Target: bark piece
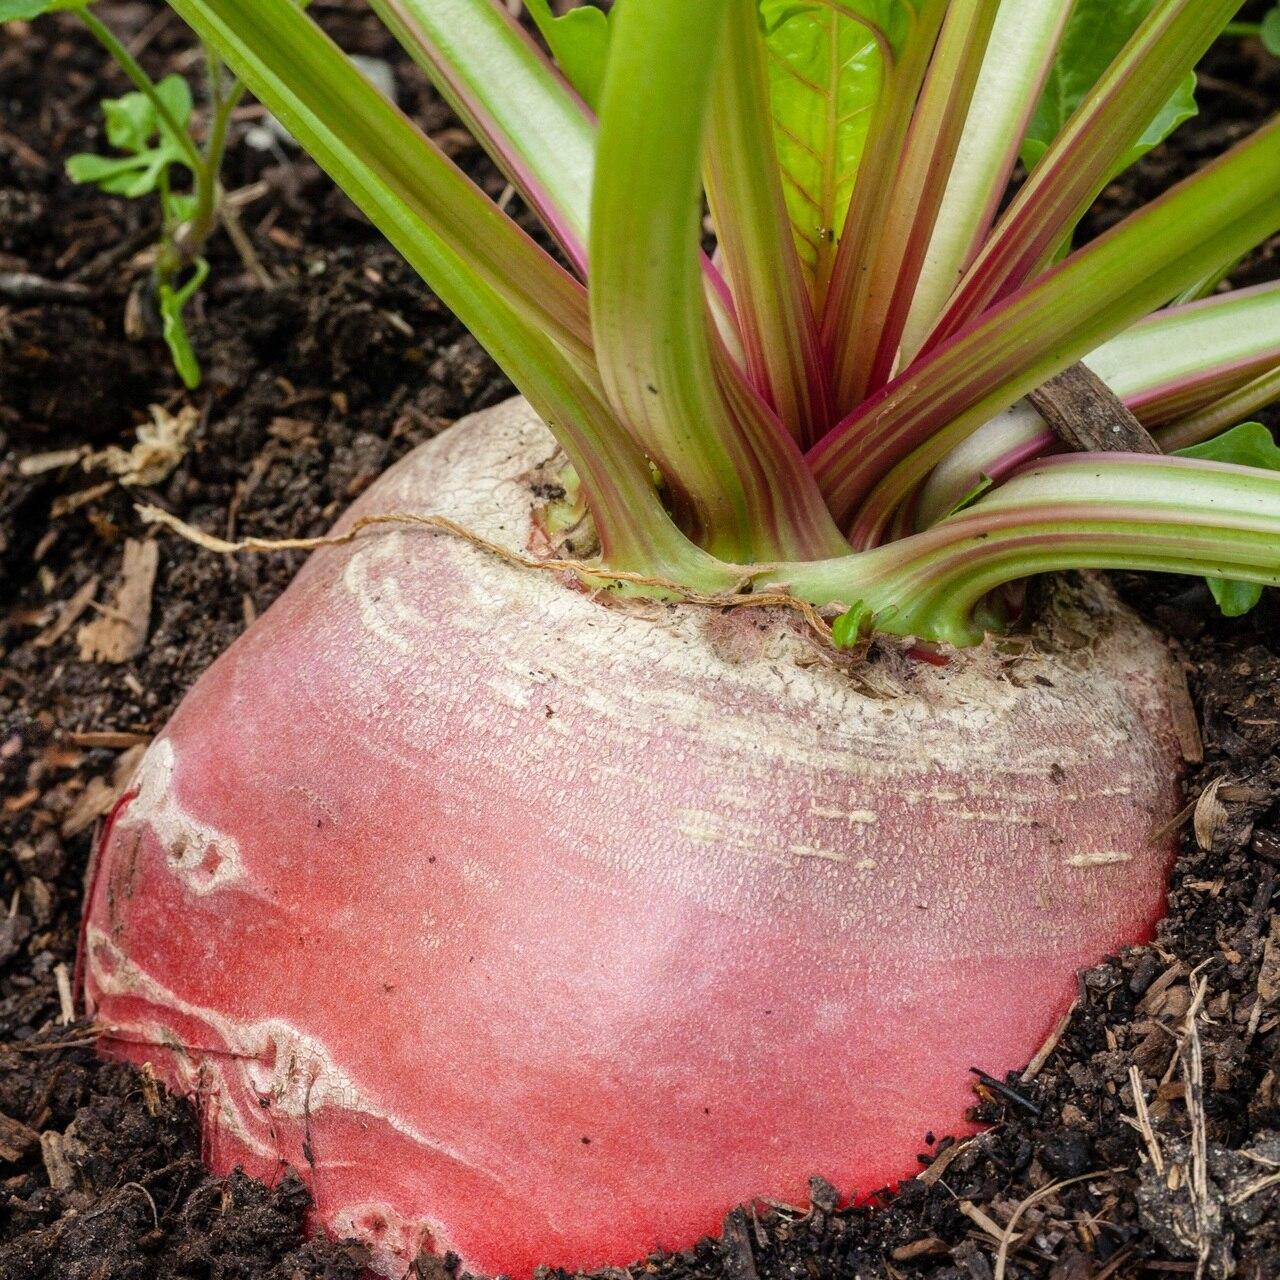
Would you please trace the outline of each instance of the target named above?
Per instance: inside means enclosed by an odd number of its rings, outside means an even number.
[[[148,627],[152,595],[158,564],[158,547],[154,540],[141,541],[130,539],[125,546],[121,582],[115,593],[111,606],[98,618],[82,626],[77,633],[82,660],[115,663],[127,661],[138,655],[144,646]]]
[[[1128,452],[1160,455],[1162,450],[1145,428],[1106,384],[1083,363],[1078,363],[1052,378],[1028,395],[1028,399],[1058,437],[1073,449],[1088,452]]]
[[[19,1160],[28,1149],[40,1141],[39,1134],[24,1124],[0,1112],[0,1163],[13,1163]]]

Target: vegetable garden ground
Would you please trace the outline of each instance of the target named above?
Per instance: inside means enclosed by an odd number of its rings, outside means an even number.
[[[357,1276],[361,1261],[354,1246],[302,1240],[305,1192],[284,1170],[274,1187],[204,1175],[193,1116],[137,1073],[96,1059],[89,1024],[62,1020],[76,949],[83,870],[95,832],[129,766],[200,672],[278,594],[301,559],[296,554],[228,560],[162,535],[147,552],[132,503],[151,500],[220,537],[316,535],[393,460],[465,412],[500,401],[511,389],[485,355],[309,161],[266,129],[257,107],[239,113],[226,183],[249,194],[243,215],[273,287],[255,285],[221,237],[214,242],[214,275],[192,327],[206,382],[192,395],[181,390],[160,343],[127,340],[122,322],[154,211],[67,183],[62,160],[96,143],[97,102],[124,87],[76,24],[53,19],[21,38],[0,33],[0,824],[0,1280]],[[1209,1243],[1206,1275],[1280,1276],[1280,1045],[1280,603],[1273,593],[1245,620],[1216,622],[1204,587],[1124,580],[1122,590],[1184,648],[1191,695],[1185,728],[1190,800],[1168,916],[1154,946],[1132,950],[1081,975],[1077,1010],[1050,1054],[1025,1078],[974,1083],[987,1134],[959,1148],[943,1135],[919,1135],[922,1175],[875,1208],[835,1209],[836,1191],[816,1182],[811,1205],[758,1205],[727,1219],[724,1238],[631,1268],[637,1273],[711,1280],[1040,1277],[1067,1280],[1195,1275],[1188,1223]],[[1276,104],[1280,67],[1255,46],[1224,41],[1202,75],[1201,114],[1098,204],[1090,229],[1145,200],[1255,126]],[[313,8],[349,48],[391,62],[402,103],[497,194],[503,184],[375,23],[343,0],[315,0]],[[105,468],[83,469],[77,451],[131,446],[154,406],[193,426],[174,469],[153,488],[123,488]],[[130,0],[102,8],[154,72],[189,70],[192,44],[162,4]],[[1156,1168],[1166,1147],[1204,1140],[1206,1185],[1170,1188]],[[1276,277],[1280,245],[1274,241],[1233,278],[1239,285]],[[1162,1137],[1147,1139],[1134,1106],[1131,1069],[1140,1076]],[[417,1271],[440,1279],[450,1263],[423,1257]],[[866,661],[896,661],[897,650],[871,651]]]

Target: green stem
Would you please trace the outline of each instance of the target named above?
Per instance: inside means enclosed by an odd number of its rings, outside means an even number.
[[[1230,22],[1223,30],[1223,35],[1239,37],[1260,37],[1262,33],[1262,24],[1258,22]]]
[[[795,442],[730,358],[710,326],[700,255],[702,145],[716,66],[731,8],[748,0],[652,0],[618,8],[601,102],[600,147],[591,207],[589,300],[595,361],[615,413],[665,476],[681,525],[699,544],[723,559],[741,562],[826,556],[845,546]]]
[[[707,196],[739,319],[747,373],[803,448],[813,443],[830,424],[826,370],[819,345],[817,326],[789,221],[772,130],[764,47],[759,32],[759,16],[755,0],[741,0],[731,6],[711,95],[708,140],[704,155]]]
[[[1251,414],[1280,400],[1280,366],[1264,373],[1195,413],[1190,414],[1157,433],[1157,439],[1163,449],[1170,452],[1206,441],[1246,420]]]
[[[1217,577],[1280,586],[1280,473],[1233,465],[1159,456],[1074,454],[1047,460],[1020,474],[969,509],[923,532],[875,550],[823,562],[777,566],[755,579],[757,586],[784,585],[816,606],[834,602],[866,608],[877,630],[963,646],[979,642],[984,632],[973,613],[985,596],[1000,585],[1041,573],[1080,568],[1141,570]]]
[[[222,194],[219,178],[227,146],[232,113],[244,94],[244,86],[236,81],[228,87],[225,81],[225,65],[214,50],[205,45],[206,74],[210,104],[209,132],[202,151],[197,151],[197,162],[192,168],[195,204],[191,219],[167,235],[165,246],[156,263],[155,278],[159,284],[170,284],[201,256],[205,245],[217,227]]]

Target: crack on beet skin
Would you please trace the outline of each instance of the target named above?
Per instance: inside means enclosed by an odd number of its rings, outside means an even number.
[[[236,887],[251,894],[255,892],[245,876],[241,861],[239,843],[235,838],[200,821],[187,811],[178,800],[174,787],[176,763],[172,743],[163,737],[153,743],[144,756],[131,785],[136,794],[132,802],[117,820],[117,831],[122,832],[135,829],[153,831],[167,851],[172,871],[193,895],[203,896]]]
[[[184,1001],[130,961],[104,933],[90,926],[87,934],[86,995],[91,1009],[108,997],[116,1013],[102,1040],[104,1049],[137,1061],[156,1060],[155,1049],[166,1049],[174,1066],[173,1085],[178,1093],[200,1100],[207,1160],[214,1165],[229,1163],[218,1154],[229,1138],[240,1148],[235,1163],[251,1164],[260,1177],[291,1164],[310,1173],[310,1190],[323,1204],[325,1170],[343,1170],[351,1155],[348,1149],[334,1165],[318,1150],[316,1134],[328,1111],[354,1118],[363,1137],[379,1150],[378,1159],[388,1159],[387,1142],[377,1143],[370,1122],[384,1125],[410,1148],[400,1151],[400,1159],[442,1159],[498,1187],[505,1187],[505,1177],[422,1133],[367,1095],[313,1038],[281,1020],[239,1021]],[[429,1240],[448,1248],[448,1232],[430,1217],[427,1205],[410,1213],[382,1201],[357,1205],[346,1201],[330,1206],[323,1223],[336,1236],[351,1234],[374,1208],[383,1216],[383,1228],[364,1238],[380,1271],[396,1276]]]

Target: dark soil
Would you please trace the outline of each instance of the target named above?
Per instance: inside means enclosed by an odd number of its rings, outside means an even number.
[[[465,412],[501,399],[510,387],[471,339],[304,157],[282,145],[255,152],[242,135],[260,121],[250,107],[238,124],[227,186],[264,184],[245,221],[275,285],[259,289],[221,238],[213,244],[214,278],[192,324],[206,379],[197,394],[182,393],[157,342],[124,337],[125,303],[144,273],[152,210],[68,185],[62,159],[99,142],[95,102],[126,87],[69,18],[0,34],[0,888],[0,1280],[356,1277],[361,1257],[355,1245],[302,1239],[306,1192],[291,1175],[273,1186],[204,1174],[192,1111],[134,1071],[98,1060],[88,1024],[64,1021],[59,989],[73,969],[84,868],[96,827],[129,765],[201,671],[286,585],[297,556],[225,559],[164,537],[141,652],[121,664],[82,659],[76,632],[112,602],[127,539],[145,537],[132,506],[152,501],[213,532],[276,536],[318,534],[390,461]],[[1184,645],[1204,742],[1166,918],[1155,941],[1081,974],[1077,1009],[1053,1051],[1030,1077],[975,1081],[977,1111],[993,1128],[965,1145],[921,1134],[922,1176],[872,1204],[839,1210],[834,1189],[815,1182],[811,1206],[792,1210],[761,1204],[729,1216],[723,1238],[631,1269],[681,1280],[1012,1279],[1075,1280],[1228,1273],[1261,1280],[1280,1273],[1280,1155],[1280,920],[1273,905],[1280,861],[1280,610],[1273,595],[1248,620],[1217,621],[1202,586],[1145,580],[1124,587]],[[1213,54],[1203,84],[1204,115],[1103,198],[1089,226],[1095,232],[1260,121],[1280,89],[1276,63],[1237,43]],[[20,458],[131,442],[150,405],[195,408],[199,421],[184,458],[156,488],[127,491],[75,459],[30,475]],[[496,194],[503,185],[358,4],[316,0],[313,7],[350,48],[392,59],[402,102]],[[101,5],[155,71],[191,68],[190,44],[156,2]],[[11,272],[76,286],[50,301],[18,298]],[[1275,276],[1274,244],[1235,277],[1239,283]],[[1150,1116],[1149,1140],[1135,1129],[1134,1069]],[[441,1279],[448,1266],[423,1258],[417,1270]]]

